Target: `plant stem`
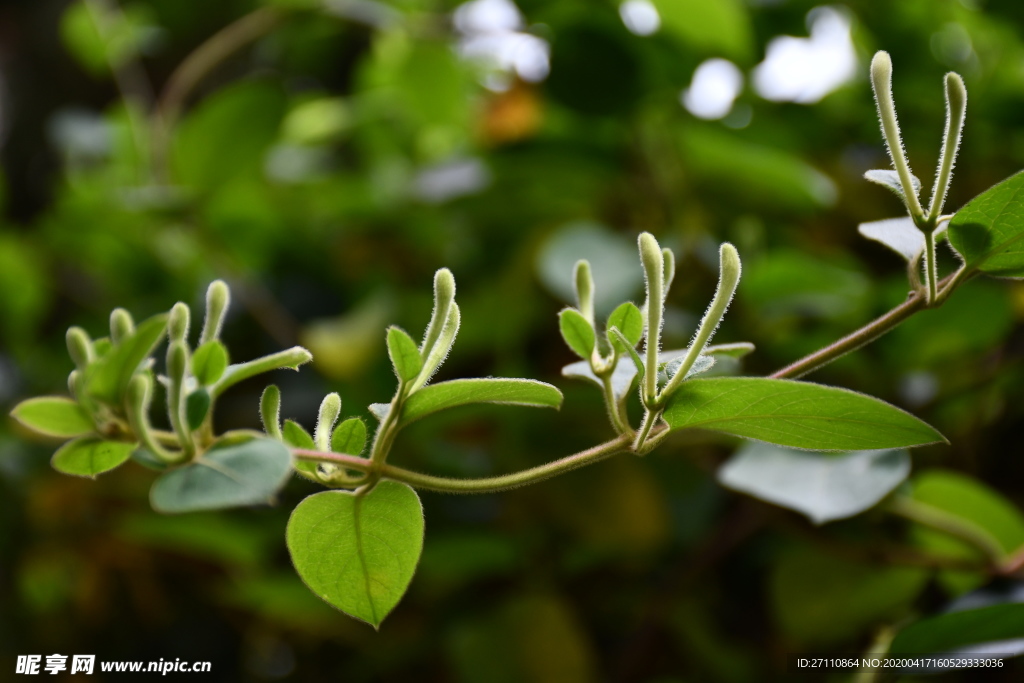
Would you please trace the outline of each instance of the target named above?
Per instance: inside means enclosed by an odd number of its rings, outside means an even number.
[[[934,233],[934,224],[932,224],[929,229],[924,230],[925,246],[925,264],[927,288],[927,300],[929,304],[933,304],[937,299],[938,295],[937,280],[935,244]]]
[[[921,292],[912,292],[907,300],[873,321],[835,342],[772,373],[769,378],[799,378],[823,367],[843,356],[862,347],[886,334],[916,312],[929,307],[926,295]],[[972,274],[962,268],[937,283],[937,293],[932,306],[938,305],[945,301],[955,288],[968,279]]]
[[[377,471],[382,477],[405,483],[417,488],[452,493],[487,493],[500,491],[538,482],[589,464],[595,463],[629,449],[630,435],[624,434],[612,440],[552,462],[522,471],[496,477],[473,479],[458,479],[429,475],[386,464],[376,465],[367,459],[348,455],[296,449],[292,451],[299,458],[331,463],[363,472]]]
[[[279,7],[262,7],[247,14],[217,32],[189,54],[170,76],[156,107],[153,126],[153,162],[157,177],[166,180],[167,172],[166,166],[171,134],[190,95],[200,82],[222,62],[240,49],[264,35],[278,25],[288,14]]]
[[[985,557],[991,568],[1002,568],[1006,561],[1006,554],[999,542],[984,529],[972,523],[938,508],[904,496],[894,498],[887,509],[891,512],[917,523],[939,531],[958,539],[976,549]]]
[[[624,404],[616,399],[611,379],[612,372],[610,371],[601,375],[604,400],[611,423],[617,434],[631,434],[632,430],[624,413]]]
[[[890,626],[887,625],[880,628],[876,634],[864,655],[864,659],[881,658],[889,651],[892,642],[897,632]],[[876,667],[868,671],[863,671],[856,674],[850,683],[875,683],[881,680],[881,675],[884,670]]]

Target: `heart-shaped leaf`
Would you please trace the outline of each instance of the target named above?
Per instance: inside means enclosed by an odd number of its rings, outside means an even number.
[[[66,474],[93,478],[99,474],[113,469],[124,463],[131,455],[137,444],[104,440],[92,437],[76,439],[65,444],[54,455],[50,463],[56,470]]]
[[[1024,172],[1019,172],[976,197],[956,213],[949,225],[949,238],[952,245],[964,259],[967,267],[980,270],[991,275],[1006,277],[1024,277]]]
[[[239,443],[232,441],[230,445],[214,446],[191,464],[166,472],[155,481],[150,493],[151,506],[159,512],[176,513],[271,503],[287,479],[291,469],[291,454],[285,446],[276,440],[265,438],[251,438]]]
[[[860,450],[907,447],[945,441],[940,433],[911,414],[875,398],[844,389],[797,381],[754,377],[725,377],[689,380],[670,398],[663,417],[672,429],[703,428],[790,447],[818,450]]]
[[[832,455],[795,451],[764,443],[750,443],[738,451],[717,473],[718,480],[723,486],[802,513],[818,524],[854,516],[872,507],[906,479],[910,472],[910,458],[905,450],[884,450],[862,451],[841,455]]]
[[[36,432],[48,436],[70,438],[81,436],[94,432],[95,428],[88,414],[73,400],[62,397],[39,397],[26,400],[20,403],[12,410],[11,415],[23,425]]]
[[[418,497],[411,487],[398,482],[384,481],[365,494],[337,491],[327,491],[307,497],[293,511],[287,526],[286,541],[296,571],[312,591],[334,607],[377,628],[405,593],[413,576],[422,551],[424,528],[422,508]]]

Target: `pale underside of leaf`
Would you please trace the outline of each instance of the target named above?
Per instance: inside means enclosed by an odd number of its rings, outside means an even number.
[[[625,358],[620,358],[611,376],[611,381],[614,395],[616,400],[620,400],[631,391],[638,373],[636,366]],[[753,351],[755,345],[745,342],[711,345],[704,350],[703,355],[708,356],[739,359]],[[589,361],[578,361],[562,367],[562,376],[586,380],[594,384],[599,388],[603,386],[601,380],[592,371]],[[663,362],[672,362],[683,358],[689,350],[685,349],[670,350],[661,352],[660,357]]]
[[[863,223],[858,226],[858,232],[864,237],[878,242],[891,249],[908,261],[912,261],[920,257],[925,247],[925,235],[914,223],[910,217],[902,217]],[[937,225],[934,235],[938,237],[948,228],[948,221],[943,221]]]
[[[881,169],[874,169],[865,172],[864,177],[868,180],[888,188],[902,198],[905,197],[904,189],[900,180],[899,175],[895,170]],[[919,196],[922,185],[921,181],[911,173],[911,180],[915,196]]]
[[[754,442],[746,445],[718,470],[717,479],[723,486],[802,513],[817,524],[854,516],[874,506],[907,478],[910,472],[910,457],[905,450],[871,450],[839,455],[831,455],[787,449],[765,443]]]

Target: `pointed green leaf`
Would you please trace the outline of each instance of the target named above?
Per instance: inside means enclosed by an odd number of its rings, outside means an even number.
[[[350,418],[343,421],[335,428],[331,438],[331,448],[333,452],[351,455],[360,455],[365,447],[367,432],[365,424],[360,418]]]
[[[166,472],[155,481],[150,493],[150,501],[155,511],[166,513],[178,513],[271,503],[291,472],[291,455],[286,447],[278,441],[267,438],[251,438],[244,441],[229,440],[230,445],[214,446],[191,464]]]
[[[327,491],[307,497],[293,511],[286,530],[286,541],[296,571],[309,588],[322,599],[347,614],[377,627],[400,600],[410,584],[422,551],[424,528],[422,508],[418,496],[409,486],[398,482],[384,481],[365,494],[336,491]]]
[[[306,429],[296,422],[290,419],[285,421],[282,430],[285,444],[294,448],[309,450],[316,450],[315,442],[313,438]]]
[[[977,196],[955,214],[948,227],[950,244],[963,256],[967,268],[978,269],[988,274],[1003,277],[1024,277],[1024,172],[1019,172]]]
[[[199,346],[192,357],[192,371],[199,383],[205,386],[212,385],[222,377],[229,364],[229,356],[226,348],[219,340],[211,340]]]
[[[211,400],[208,390],[201,388],[190,393],[186,400],[186,416],[188,427],[193,430],[199,429],[208,414],[211,404]]]
[[[835,455],[790,450],[769,444],[756,442],[745,445],[717,472],[717,479],[723,486],[802,513],[817,525],[854,516],[874,506],[907,478],[910,472],[910,458],[905,450],[874,450]]]
[[[596,338],[594,329],[584,316],[577,309],[565,308],[559,315],[559,322],[561,334],[566,343],[576,354],[585,359],[589,358],[595,346]]]
[[[670,398],[663,417],[672,429],[701,428],[792,447],[819,450],[861,450],[908,447],[944,441],[944,437],[933,428],[912,415],[878,399],[844,389],[790,380],[747,377],[725,377],[689,380]]]
[[[63,446],[52,457],[51,464],[56,470],[66,474],[94,478],[99,474],[113,469],[124,463],[131,455],[137,444],[105,440],[95,437],[74,439]]]
[[[406,425],[427,415],[446,409],[469,404],[485,403],[560,408],[563,398],[561,392],[552,385],[530,379],[496,378],[479,378],[448,381],[426,386],[410,397],[403,406],[401,425]]]
[[[11,415],[23,425],[34,431],[47,436],[71,438],[95,432],[95,428],[89,416],[76,401],[63,397],[38,397],[22,401],[11,411]]]
[[[955,653],[969,656],[973,651],[979,656],[991,653],[1005,653],[999,646],[1008,640],[1024,638],[1024,604],[1012,603],[994,605],[946,613],[916,621],[900,631],[892,643],[890,652],[912,655],[940,654],[954,658]],[[1016,652],[1012,649],[1007,654]]]
[[[389,355],[397,377],[401,382],[409,382],[417,377],[423,367],[423,360],[416,342],[403,330],[395,325],[387,330],[387,346]]]
[[[607,321],[606,330],[617,328],[634,349],[643,335],[643,317],[638,307],[630,302],[626,302],[617,307],[610,315]],[[616,345],[609,334],[609,344]],[[618,349],[623,354],[626,349]]]
[[[88,367],[85,374],[85,391],[90,395],[111,405],[119,405],[133,375],[153,352],[165,333],[168,315],[161,314],[152,317],[137,326],[134,332],[114,344],[106,354]],[[100,347],[97,342],[97,354]]]

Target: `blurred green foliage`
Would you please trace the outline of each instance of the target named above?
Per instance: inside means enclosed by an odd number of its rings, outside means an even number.
[[[719,339],[756,342],[745,371],[764,374],[846,333],[904,296],[901,259],[857,234],[856,224],[896,214],[899,200],[860,178],[865,170],[887,166],[864,68],[876,48],[893,53],[896,95],[909,155],[927,185],[942,123],[941,74],[961,71],[970,93],[966,135],[948,206],[953,208],[1019,168],[1024,154],[1024,6],[1013,0],[848,1],[858,75],[814,105],[759,98],[749,78],[774,36],[807,36],[808,0],[655,1],[662,29],[647,37],[628,32],[612,0],[520,0],[521,32],[550,46],[550,76],[462,58],[481,36],[451,0],[342,1],[41,0],[0,7],[3,209],[0,227],[0,407],[5,415],[21,397],[62,392],[69,369],[62,333],[72,323],[100,336],[109,309],[124,305],[142,318],[181,300],[197,305],[209,280],[225,278],[240,301],[223,334],[240,361],[297,342],[310,347],[316,360],[299,374],[281,373],[285,416],[311,425],[324,392],[340,391],[347,416],[391,393],[383,326],[421,329],[430,314],[430,274],[445,265],[458,276],[464,323],[443,377],[522,375],[559,383],[567,397],[560,415],[465,408],[412,426],[395,449],[396,462],[445,475],[481,476],[539,464],[608,437],[596,391],[557,376],[572,355],[558,340],[556,312],[568,298],[574,260],[587,256],[594,263],[599,308],[640,294],[641,274],[631,245],[636,231],[651,230],[680,257],[665,329],[667,348],[684,347],[714,286],[717,242],[734,241],[749,267]],[[131,465],[94,482],[57,476],[47,464],[48,444],[30,442],[9,419],[0,428],[0,666],[25,653],[96,653],[100,659],[210,659],[217,680],[476,681],[785,681],[780,656],[808,648],[861,653],[882,624],[932,611],[979,580],[974,576],[862,563],[830,552],[836,541],[901,540],[906,530],[865,516],[816,530],[797,516],[719,489],[713,471],[735,444],[683,434],[644,461],[620,459],[521,491],[465,498],[423,494],[429,524],[422,566],[409,594],[378,635],[317,601],[291,572],[282,541],[287,512],[316,487],[296,478],[276,508],[162,517],[145,505],[152,473]],[[1007,549],[1021,542],[1024,289],[1016,282],[970,282],[941,309],[922,313],[890,336],[820,372],[814,379],[871,393],[914,411],[946,434],[953,445],[915,450],[916,495],[966,516],[997,515]],[[710,56],[732,59],[749,79],[723,121],[699,121],[678,102],[697,65]],[[218,428],[258,426],[258,384],[242,384],[222,399]],[[265,21],[234,49],[212,57],[200,46],[223,45],[254,17]],[[182,63],[202,72],[193,90],[174,90]],[[937,465],[981,479],[961,495],[961,474],[928,473]],[[1021,665],[1011,663],[985,680],[1015,680]],[[918,534],[913,542],[931,549],[949,542]]]

